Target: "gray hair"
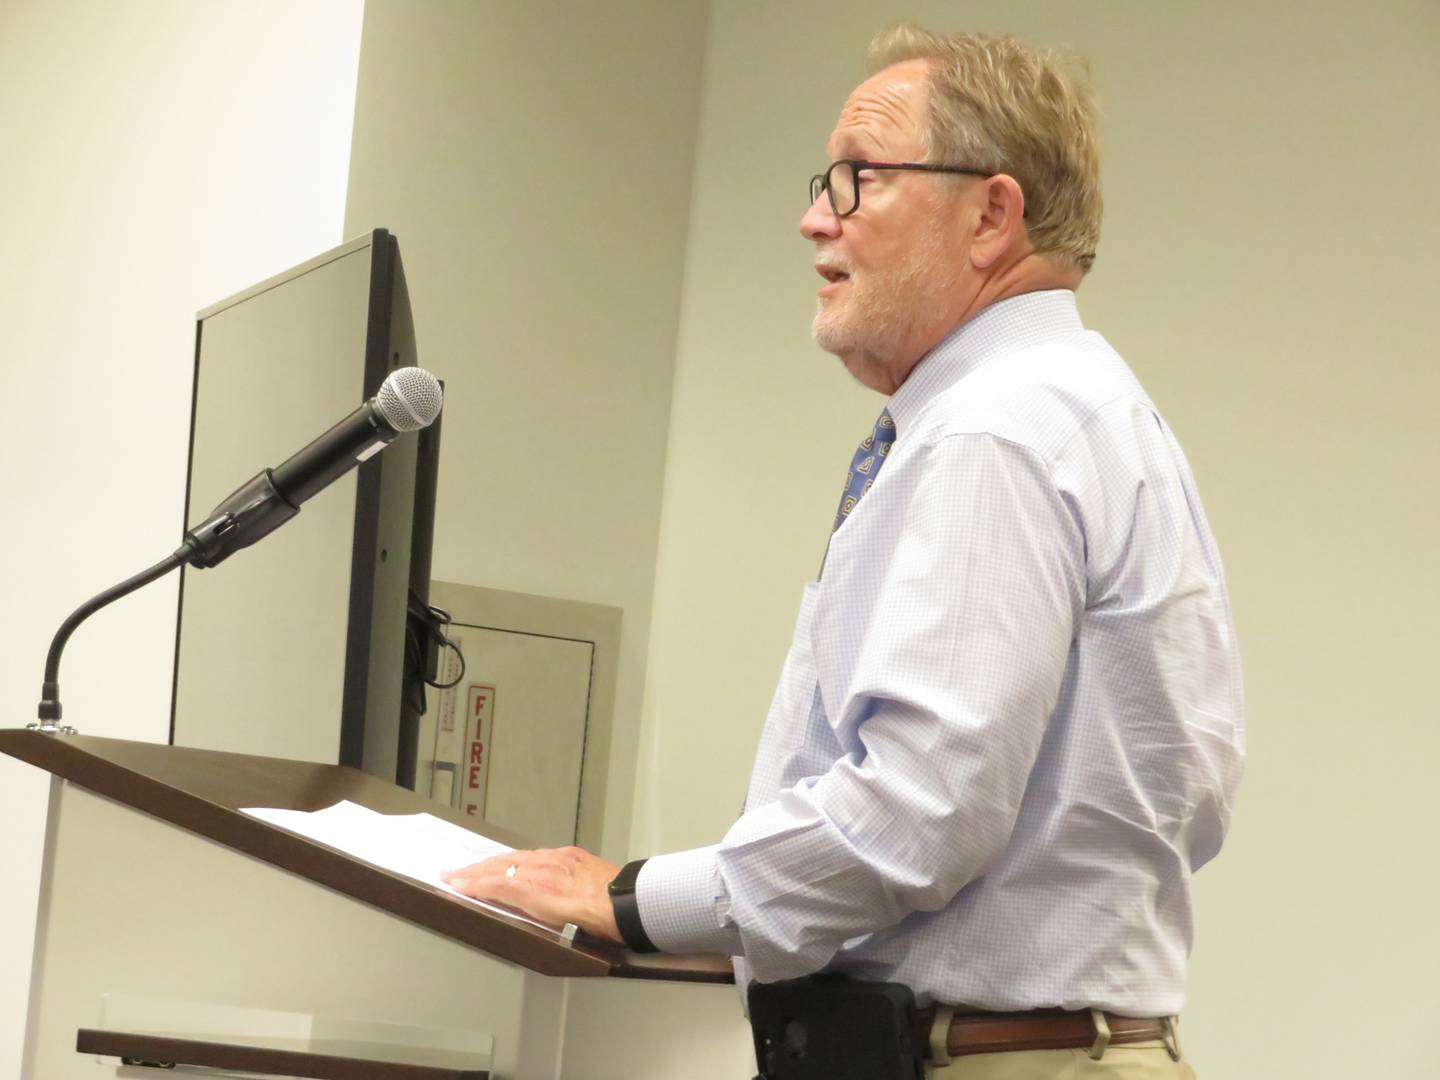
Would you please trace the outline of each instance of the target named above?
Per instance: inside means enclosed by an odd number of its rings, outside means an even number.
[[[869,45],[869,66],[872,74],[898,62],[917,59],[929,62],[929,107],[923,141],[933,161],[974,166],[1014,177],[1025,196],[1027,234],[1037,253],[1087,273],[1094,261],[1103,213],[1095,125],[1096,106],[1083,59],[1049,50],[1031,49],[1014,38],[966,34],[940,35],[903,22],[878,34]]]

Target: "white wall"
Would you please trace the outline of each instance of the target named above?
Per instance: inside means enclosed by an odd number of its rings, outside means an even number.
[[[1420,0],[1362,8],[1350,3],[1066,4],[1017,0],[809,0],[783,5],[725,0],[711,20],[662,519],[634,849],[665,850],[711,842],[733,821],[804,580],[814,575],[836,501],[840,471],[882,405],[807,340],[816,280],[796,225],[841,101],[863,74],[863,46],[886,21],[907,17],[939,29],[1009,31],[1040,44],[1070,44],[1089,56],[1104,103],[1102,135],[1107,217],[1096,270],[1080,291],[1081,312],[1127,355],[1186,446],[1226,559],[1248,680],[1252,756],[1229,846],[1198,879],[1198,928],[1185,1039],[1203,1076],[1234,1079],[1355,1075],[1419,1079],[1434,1055],[1402,1032],[1424,1031],[1436,1000],[1429,961],[1440,954],[1429,774],[1440,751],[1434,652],[1440,641],[1434,404],[1440,393],[1430,296],[1440,275],[1440,211],[1432,194],[1440,156],[1433,134],[1440,104],[1440,7]]]
[[[48,641],[61,620],[84,599],[168,555],[180,538],[196,310],[340,241],[362,12],[362,0],[229,0],[202,4],[174,0],[118,5],[98,0],[7,0],[0,4],[0,138],[5,146],[0,311],[6,346],[0,361],[8,462],[0,508],[0,564],[8,568],[0,594],[0,726],[21,726],[33,719]],[[174,580],[156,584],[97,615],[72,638],[61,672],[65,718],[86,734],[163,741],[167,736],[175,609]],[[0,756],[0,1076],[18,1074],[31,953],[46,788],[40,771]],[[237,482],[249,474],[258,463],[237,462]],[[96,909],[104,909],[104,882],[96,882]]]

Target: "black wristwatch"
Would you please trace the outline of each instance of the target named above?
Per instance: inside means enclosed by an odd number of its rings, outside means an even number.
[[[633,951],[646,953],[659,951],[646,933],[641,920],[636,892],[636,884],[639,872],[647,860],[641,859],[627,863],[607,886],[619,932],[627,945]]]

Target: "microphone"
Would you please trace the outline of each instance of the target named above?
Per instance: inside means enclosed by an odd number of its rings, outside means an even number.
[[[440,413],[443,402],[441,386],[432,374],[416,366],[394,370],[375,396],[280,465],[257,474],[220,503],[203,522],[186,532],[185,543],[192,553],[185,561],[198,568],[214,567],[235,552],[253,544],[299,513],[299,506],[354,467],[378,453],[399,434],[429,426]]]
[[[221,502],[206,520],[185,534],[183,545],[158,564],[96,596],[72,613],[56,632],[47,655],[37,722],[27,726],[46,734],[75,734],[75,728],[58,724],[62,716],[57,675],[65,644],[77,626],[97,610],[186,564],[208,569],[262,538],[298,513],[301,504],[345,473],[376,454],[401,433],[426,427],[438,417],[444,400],[440,384],[432,374],[418,367],[396,369],[383,383],[377,395],[276,468],[264,470]]]

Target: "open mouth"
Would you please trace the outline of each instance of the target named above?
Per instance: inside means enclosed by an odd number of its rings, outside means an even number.
[[[832,283],[848,280],[850,274],[828,267],[816,267],[817,271],[827,282]]]

